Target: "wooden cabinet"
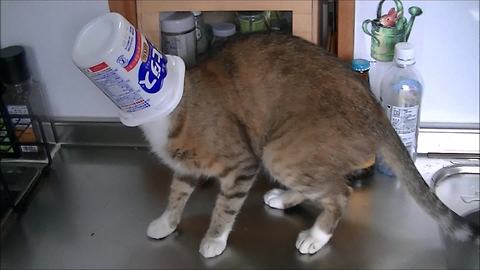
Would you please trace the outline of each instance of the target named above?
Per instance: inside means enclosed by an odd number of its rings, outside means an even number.
[[[231,11],[264,10],[292,11],[292,31],[294,35],[301,37],[318,45],[319,39],[319,0],[301,0],[291,1],[277,0],[255,1],[244,1],[232,0],[226,1],[220,0],[216,1],[208,0],[159,0],[155,1],[149,0],[109,0],[110,9],[123,15],[132,23],[152,42],[158,47],[160,39],[159,12],[166,11],[191,11],[195,10],[204,11]],[[353,45],[354,1],[341,1],[339,0],[337,4],[337,24],[336,45],[337,55],[344,60],[351,60],[353,53]]]

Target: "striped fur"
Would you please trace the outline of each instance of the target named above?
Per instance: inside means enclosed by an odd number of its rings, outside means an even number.
[[[413,165],[381,109],[363,82],[348,67],[322,49],[297,38],[278,35],[254,35],[236,40],[215,55],[186,73],[184,94],[181,103],[170,116],[145,124],[142,128],[154,152],[175,171],[168,205],[163,215],[150,225],[148,233],[153,238],[165,237],[175,229],[179,222],[182,210],[194,187],[191,179],[202,176],[219,178],[221,188],[212,216],[209,228],[200,246],[200,252],[206,257],[217,256],[223,252],[235,219],[261,166],[276,180],[287,187],[288,191],[272,191],[265,196],[265,203],[276,208],[288,208],[309,199],[324,208],[312,228],[299,234],[296,244],[301,253],[315,253],[329,240],[345,209],[350,191],[344,179],[354,170],[363,167],[379,149],[385,154],[386,159],[396,163],[394,167],[415,199],[433,215],[451,234],[472,237],[472,228],[464,223],[429,191]]]

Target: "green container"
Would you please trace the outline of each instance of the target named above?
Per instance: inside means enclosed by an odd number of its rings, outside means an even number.
[[[257,11],[254,11],[250,12],[238,12],[237,14],[237,18],[241,33],[244,34],[246,33],[261,32],[267,31],[266,19],[265,12]]]
[[[396,8],[396,11],[398,15],[396,23],[394,27],[385,27],[381,25],[380,20],[382,13],[382,6],[385,0],[380,0],[377,10],[377,18],[372,20],[365,20],[362,25],[362,29],[367,35],[371,36],[371,56],[378,61],[392,61],[393,59],[395,45],[400,42],[404,42],[408,41],[415,17],[422,14],[422,10],[418,7],[410,7],[408,11],[411,15],[409,23],[403,15],[404,14],[403,5],[400,0],[394,0]],[[371,31],[368,30],[368,25],[371,24]]]
[[[394,54],[394,48],[397,43],[406,41],[405,38],[405,31],[400,31],[395,28],[389,28],[381,26],[377,21],[373,21],[367,20],[363,23],[366,24],[371,23],[371,34],[367,33],[372,36],[371,47],[371,56],[375,59],[379,61],[392,61]]]

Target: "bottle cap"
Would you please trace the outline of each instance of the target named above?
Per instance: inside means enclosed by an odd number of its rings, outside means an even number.
[[[370,63],[368,60],[364,59],[353,59],[351,65],[352,70],[360,72],[368,71],[370,68]]]
[[[21,46],[11,46],[4,48],[0,49],[0,81],[9,84],[19,83],[24,81],[30,78],[30,73],[27,65],[25,49]]]
[[[411,65],[415,63],[415,55],[414,48],[413,44],[406,42],[400,42],[395,45],[395,49],[394,60],[397,63],[401,65]]]
[[[193,29],[195,24],[194,21],[194,17],[192,13],[190,12],[175,12],[169,16],[164,19],[160,21],[161,25],[161,30],[162,32],[171,33],[180,33],[187,32]]]
[[[221,37],[228,37],[234,35],[236,32],[235,25],[231,23],[217,23],[212,25],[212,28],[214,36]]]

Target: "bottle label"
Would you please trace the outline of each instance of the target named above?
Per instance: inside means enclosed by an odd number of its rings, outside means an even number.
[[[170,54],[175,55],[179,55],[178,51],[177,38],[176,36],[169,36],[165,35],[163,36],[162,37],[162,50],[167,53]]]
[[[86,76],[112,100],[122,111],[130,113],[140,111],[152,106],[149,95],[145,95],[145,93],[152,94],[159,92],[167,75],[167,59],[165,55],[160,52],[140,33],[131,26],[124,33],[122,47],[122,53],[114,58],[116,59],[115,63],[102,62],[88,68],[82,70]]]
[[[151,106],[149,102],[143,99],[140,93],[140,90],[133,89],[129,83],[128,79],[123,78],[116,68],[114,69],[104,62],[84,70],[84,72],[95,84],[98,88],[102,89],[105,94],[122,110],[126,112],[135,112]]]
[[[32,120],[27,117],[14,117],[10,119],[12,125],[15,130],[15,134],[17,139],[20,143],[32,143],[36,141],[36,137],[32,125]],[[27,105],[7,105],[7,110],[10,115],[29,115],[29,110]],[[38,147],[30,145],[21,145],[21,151],[24,152],[35,153],[39,152]],[[0,134],[1,137],[5,137],[3,142],[11,142],[7,135],[6,131],[2,131]]]
[[[29,111],[26,105],[7,105],[7,110],[9,114],[18,115],[28,115],[29,113]]]
[[[187,41],[188,37],[189,34],[185,34],[183,35],[167,36],[169,35],[162,36],[162,49],[166,52],[173,55],[176,55],[180,57],[184,60],[188,58],[188,46],[187,42],[191,40]],[[196,36],[195,39],[196,41]]]
[[[142,52],[142,40],[141,35],[138,34],[133,27],[129,27],[128,37],[126,43],[123,48],[124,48],[126,54],[129,55],[131,54],[130,58],[127,62],[127,57],[123,54],[117,58],[117,63],[121,65],[129,73],[137,64],[141,56]],[[133,48],[133,53],[132,51]]]
[[[418,117],[419,107],[418,105],[410,107],[400,107],[389,105],[387,105],[387,115],[389,118],[392,125],[401,139],[407,150],[412,157],[416,149],[416,136]]]
[[[146,92],[151,94],[156,93],[162,88],[164,80],[167,75],[167,60],[166,56],[157,50],[151,43],[147,41],[148,42],[144,44],[144,48],[149,48],[144,51],[148,52],[147,58],[141,63],[138,74],[138,82],[142,89]]]
[[[162,49],[165,53],[181,57],[187,66],[194,66],[196,59],[195,53],[196,54],[197,39],[195,29],[193,29],[189,32],[180,34],[168,34],[162,33]]]
[[[122,67],[117,69],[118,66],[111,66],[107,62],[103,62],[83,70],[86,76],[96,84],[122,111],[131,113],[143,110],[151,106],[150,99],[145,93],[152,94],[159,92],[162,88],[164,80],[167,75],[167,57],[156,49],[143,35],[130,26],[125,32],[124,41],[122,45],[123,53],[115,58],[117,63]],[[136,80],[136,84],[132,83]]]
[[[22,145],[21,147],[21,151],[25,153],[35,153],[39,152],[38,148],[37,146],[29,145]]]

